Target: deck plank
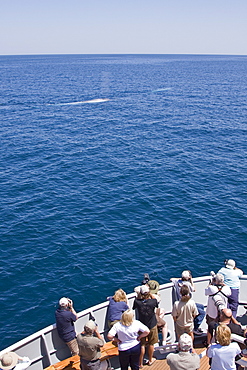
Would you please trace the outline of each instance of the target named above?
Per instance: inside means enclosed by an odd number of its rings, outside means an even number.
[[[45,369],[46,370],[80,370],[80,360],[78,355],[77,355],[64,360]],[[167,364],[166,358],[161,360],[157,359],[151,367],[147,365],[143,367],[143,370],[169,370],[170,368]],[[116,355],[117,354],[115,346],[108,342],[106,347],[104,347],[102,353],[103,357],[107,355],[108,358]],[[208,358],[205,356],[201,358],[200,363],[200,370],[209,370],[209,362]],[[200,346],[196,349],[196,353],[200,354],[207,348]],[[109,356],[108,357],[107,352],[109,352]]]

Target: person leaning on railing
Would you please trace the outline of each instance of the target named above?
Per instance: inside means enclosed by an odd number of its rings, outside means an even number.
[[[77,355],[79,351],[77,342],[76,338],[76,334],[74,326],[74,322],[78,319],[77,314],[73,307],[73,303],[71,299],[64,297],[59,300],[59,306],[55,313],[57,331],[59,336],[67,345],[71,352],[72,356]]]
[[[122,289],[118,289],[115,293],[114,296],[106,298],[109,300],[108,313],[107,318],[108,316],[108,325],[110,329],[116,322],[120,321],[122,313],[128,309],[129,307],[126,293]]]
[[[225,263],[225,267],[222,267],[217,273],[221,273],[224,277],[225,284],[230,287],[231,291],[231,295],[228,298],[228,306],[232,311],[233,317],[235,317],[236,319],[239,302],[239,296],[240,282],[239,278],[243,275],[243,271],[240,269],[236,267],[236,264],[234,260],[230,259],[224,261]]]

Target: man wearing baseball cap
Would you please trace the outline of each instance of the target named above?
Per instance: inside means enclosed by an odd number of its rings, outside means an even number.
[[[100,359],[101,353],[100,348],[104,345],[104,341],[98,330],[97,326],[93,320],[89,320],[84,326],[84,331],[77,335],[77,340],[79,348],[80,362],[80,366],[81,370],[100,370]]]
[[[71,352],[72,356],[77,355],[79,352],[78,346],[76,338],[76,334],[74,326],[74,322],[77,320],[77,316],[76,312],[73,307],[73,303],[71,299],[63,297],[59,301],[59,306],[55,313],[56,322],[57,330],[59,336],[67,345]]]
[[[167,359],[167,363],[170,367],[171,370],[195,370],[200,368],[200,359],[193,348],[192,340],[191,336],[186,333],[185,333],[180,336],[178,344],[178,348],[179,352],[177,353],[172,353],[168,354]]]

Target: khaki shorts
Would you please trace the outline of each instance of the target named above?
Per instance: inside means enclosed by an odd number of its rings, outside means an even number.
[[[70,350],[72,355],[72,356],[77,355],[79,354],[79,350],[77,340],[76,338],[71,341],[69,342],[66,342],[66,344]]]
[[[175,322],[175,330],[178,337],[179,337],[183,334],[185,333],[189,334],[189,333],[193,332],[194,327],[193,323],[191,326],[187,327],[182,327],[178,326]]]
[[[147,337],[141,338],[141,345],[144,346],[149,345],[153,345],[159,341],[158,336],[158,332],[157,325],[151,329],[150,328],[150,332]]]
[[[117,320],[113,321],[108,320],[108,325],[109,329],[111,329],[115,323],[119,322],[121,320]]]

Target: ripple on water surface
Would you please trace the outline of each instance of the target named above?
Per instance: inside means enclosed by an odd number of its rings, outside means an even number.
[[[225,258],[235,258],[239,267],[244,269],[246,236],[246,78],[246,58],[193,56],[101,56],[92,58],[87,56],[0,57],[6,71],[1,76],[0,94],[4,103],[1,107],[2,123],[0,128],[2,161],[1,184],[1,214],[2,292],[0,299],[2,310],[0,348],[4,347],[53,322],[57,300],[64,295],[72,297],[77,311],[102,301],[120,287],[129,292],[141,281],[143,273],[149,272],[152,278],[164,283],[187,267],[197,276],[219,268]],[[69,104],[94,99],[110,99],[92,104]]]

